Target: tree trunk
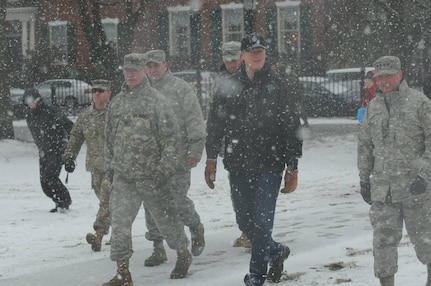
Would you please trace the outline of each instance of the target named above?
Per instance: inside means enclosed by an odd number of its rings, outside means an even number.
[[[0,1],[0,139],[14,139],[14,134],[12,121],[13,119],[13,111],[9,94],[8,80],[8,76],[7,72],[8,68],[6,65],[6,55],[7,57],[6,48],[7,48],[5,36],[6,10],[6,1]]]

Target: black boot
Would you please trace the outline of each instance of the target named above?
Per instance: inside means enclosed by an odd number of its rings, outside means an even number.
[[[270,266],[270,268],[267,275],[267,280],[271,282],[276,283],[280,282],[280,280],[284,266],[284,262],[288,257],[290,253],[290,249],[286,246],[282,246],[282,248],[276,254],[271,257],[269,262]]]
[[[394,277],[393,275],[391,276],[380,278],[380,285],[383,286],[394,286]]]

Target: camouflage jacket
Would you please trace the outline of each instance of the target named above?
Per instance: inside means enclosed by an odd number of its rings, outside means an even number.
[[[150,86],[149,81],[145,80],[140,86],[130,89],[124,86],[121,92],[112,99],[107,112],[105,134],[105,167],[107,171],[119,173],[129,179],[152,178],[158,174],[171,175],[178,171],[177,151],[178,127],[174,113],[166,97]]]
[[[192,87],[185,81],[175,76],[169,71],[167,71],[160,80],[153,85],[157,90],[167,97],[173,109],[177,119],[180,131],[179,142],[179,152],[181,166],[185,171],[192,167],[187,160],[189,158],[201,159],[202,153],[204,148],[206,133],[204,120],[197,96]]]
[[[408,87],[407,83],[403,80],[398,90],[383,94],[378,92],[375,97],[370,103],[359,131],[358,142],[358,158],[357,162],[360,180],[364,182],[370,182],[371,186],[372,201],[380,201],[384,202],[389,192],[393,203],[414,198],[414,195],[409,192],[410,185],[417,175],[423,177],[428,183],[428,190],[421,197],[431,197],[431,101],[421,93]]]
[[[68,144],[63,156],[64,161],[68,158],[76,159],[83,143],[86,142],[87,147],[86,160],[86,170],[90,172],[103,172],[104,168],[104,148],[105,134],[104,136],[106,109],[95,109],[93,105],[91,105],[81,112],[76,121],[71,132]]]

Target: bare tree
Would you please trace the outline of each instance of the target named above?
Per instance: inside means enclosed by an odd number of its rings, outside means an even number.
[[[142,16],[147,2],[147,0],[118,0],[117,2],[98,0],[77,0],[79,5],[82,29],[89,44],[90,54],[90,59],[93,64],[99,64],[105,67],[106,70],[114,70],[119,61],[123,58],[124,55],[130,52],[133,37],[133,33],[140,17]],[[118,58],[112,57],[115,53],[112,46],[107,40],[106,35],[101,22],[101,16],[100,11],[102,6],[118,6],[122,4],[125,10],[125,18],[118,26],[118,32],[119,36],[118,43]],[[135,10],[134,8],[135,2],[138,2]]]
[[[8,80],[6,58],[7,55],[6,50],[5,30],[6,18],[6,1],[0,1],[0,139],[14,139],[14,134],[12,121],[13,117],[13,111],[11,105],[11,101],[9,95]]]

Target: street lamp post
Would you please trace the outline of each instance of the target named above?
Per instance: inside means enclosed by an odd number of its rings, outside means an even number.
[[[419,41],[418,46],[419,51],[420,49],[420,61],[421,67],[420,65],[421,79],[421,84],[423,88],[424,82],[424,68],[423,55],[425,47],[424,39],[423,38]]]

